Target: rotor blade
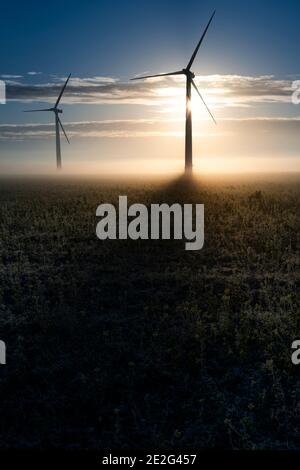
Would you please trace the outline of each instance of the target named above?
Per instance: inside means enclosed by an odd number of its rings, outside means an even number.
[[[57,116],[58,118],[59,123],[63,132],[68,143],[70,144],[70,142],[64,128],[60,119],[59,116]]]
[[[193,63],[199,49],[205,36],[210,25],[215,14],[215,11],[214,11],[204,31],[196,48],[187,66],[187,70],[191,70],[190,69]]]
[[[22,112],[41,112],[48,111],[52,111],[52,109],[40,109],[36,110],[26,110]]]
[[[212,114],[204,100],[197,87],[193,80],[192,79],[192,84],[205,106],[208,112],[213,120],[215,124],[217,124],[215,119]]]
[[[70,73],[64,85],[63,86],[61,91],[59,95],[55,104],[54,108],[58,108],[57,107],[63,94],[68,82],[70,78],[71,74]]]
[[[182,71],[177,71],[175,72],[166,73],[162,74],[154,75],[138,77],[130,79],[131,80],[138,80],[150,78],[159,77],[167,76],[178,75],[184,74],[184,72]]]

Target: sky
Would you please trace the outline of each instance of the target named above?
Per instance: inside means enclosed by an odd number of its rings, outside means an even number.
[[[16,1],[1,5],[0,32],[0,78],[6,85],[6,104],[0,104],[0,169],[1,173],[40,172],[55,172],[55,146],[53,113],[23,113],[27,110],[49,107],[54,103],[68,74],[72,74],[61,103],[63,110],[61,118],[70,139],[70,146],[61,136],[64,171],[92,173],[154,173],[178,171],[184,167],[185,86],[182,77],[152,79],[131,83],[130,78],[145,74],[162,73],[181,69],[186,65],[214,9],[216,14],[193,65],[196,83],[215,117],[218,125],[213,123],[196,93],[192,96],[194,166],[197,172],[300,171],[300,104],[292,103],[292,95],[299,85],[293,83],[300,78],[298,46],[300,42],[299,18],[300,4],[296,1],[243,1],[223,0],[205,1],[133,0],[108,2],[86,0],[42,3],[37,1]]]

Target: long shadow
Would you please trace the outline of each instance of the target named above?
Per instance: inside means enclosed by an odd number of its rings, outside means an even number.
[[[187,174],[183,173],[183,174],[174,179],[163,184],[161,186],[158,190],[154,190],[151,195],[151,202],[161,203],[165,202],[172,203],[185,203],[192,202],[198,200],[198,203],[201,203],[201,197],[203,194],[203,188],[202,183],[199,177],[191,173]]]

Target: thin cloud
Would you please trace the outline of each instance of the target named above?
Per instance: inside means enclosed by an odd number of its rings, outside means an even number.
[[[182,137],[184,134],[182,120],[176,119],[171,120],[167,119],[131,119],[127,120],[115,120],[85,121],[64,123],[64,127],[71,138],[138,138],[161,137]],[[260,117],[256,118],[249,118],[235,119],[227,118],[218,120],[218,129],[212,133],[208,119],[199,119],[195,120],[195,124],[194,135],[208,138],[212,137],[216,138],[221,137],[231,136],[237,133],[255,133],[255,136],[274,132],[277,134],[281,132],[292,133],[296,136],[299,136],[300,124],[300,118],[296,117],[278,117],[274,118],[266,117]],[[44,124],[40,123],[32,123],[28,124],[0,124],[0,141],[8,141],[52,138],[54,135],[54,127],[53,123]]]
[[[4,74],[3,74],[2,73],[1,78],[6,79],[16,79],[23,78],[23,76],[21,75]]]

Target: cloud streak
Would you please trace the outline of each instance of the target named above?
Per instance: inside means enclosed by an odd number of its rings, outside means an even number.
[[[158,119],[154,120],[140,119],[132,119],[130,120],[115,120],[85,121],[64,123],[64,127],[71,138],[138,138],[161,137],[182,137],[184,134],[183,121],[176,119],[171,120],[167,119]],[[289,134],[299,135],[300,127],[300,118],[296,117],[291,118],[281,117],[276,118],[262,117],[256,118],[232,119],[220,119],[218,125],[218,129],[212,130],[208,119],[199,119],[195,120],[194,136],[202,136],[206,138],[231,137],[236,134],[250,134],[254,133],[257,136],[283,132]],[[30,123],[32,124],[0,124],[0,141],[22,141],[34,139],[40,140],[54,137],[54,124]]]
[[[169,104],[180,96],[184,94],[184,77],[172,77],[153,79],[136,82],[123,82],[113,77],[96,76],[86,78],[72,77],[62,100],[66,104],[130,104],[152,106],[160,106]],[[284,79],[276,79],[273,75],[253,76],[229,75],[210,75],[208,76],[197,76],[196,81],[198,86],[209,99],[211,104],[216,107],[241,107],[254,105],[258,103],[291,103],[292,81]],[[7,101],[34,102],[42,102],[53,103],[60,92],[64,77],[44,83],[37,84],[27,83],[21,80],[7,83]]]

